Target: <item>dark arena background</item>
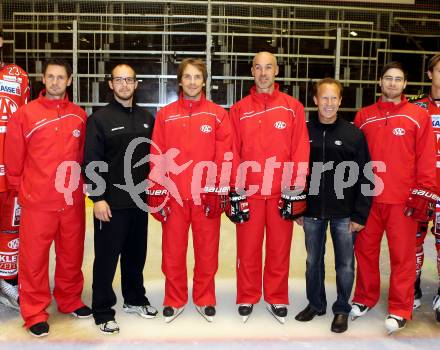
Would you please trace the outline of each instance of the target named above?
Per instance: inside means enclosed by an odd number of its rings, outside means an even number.
[[[311,0],[213,1],[112,1],[62,1],[0,0],[0,25],[4,33],[3,61],[17,63],[28,72],[32,82],[32,97],[36,97],[42,87],[41,78],[42,63],[48,57],[63,57],[72,63],[74,74],[68,96],[90,113],[109,101],[111,94],[107,82],[108,73],[115,63],[128,62],[134,67],[141,82],[137,90],[137,101],[155,114],[159,108],[177,99],[176,69],[181,60],[187,57],[200,57],[206,61],[208,69],[207,95],[215,102],[227,108],[247,94],[253,82],[250,72],[253,55],[259,51],[269,51],[277,56],[280,71],[277,79],[283,91],[299,99],[308,112],[316,110],[312,98],[312,84],[326,76],[338,78],[345,85],[340,115],[351,121],[359,108],[373,103],[379,96],[377,76],[386,61],[400,60],[409,71],[406,95],[413,96],[429,90],[430,82],[426,74],[426,65],[432,55],[440,50],[440,0],[315,1]],[[121,330],[120,335],[108,337],[101,335],[91,319],[79,321],[57,312],[55,302],[50,308],[51,335],[43,340],[36,340],[26,333],[19,313],[0,306],[0,349],[48,349],[63,348],[122,349],[182,348],[277,349],[436,349],[440,348],[440,324],[434,321],[431,303],[438,286],[433,236],[429,234],[425,244],[425,263],[423,271],[423,303],[403,333],[386,336],[383,326],[388,289],[389,265],[387,247],[384,241],[381,264],[383,293],[380,303],[367,317],[350,323],[347,333],[335,334],[329,331],[332,315],[329,307],[326,315],[306,324],[295,321],[294,317],[306,304],[304,272],[305,268],[304,232],[299,226],[295,227],[291,258],[289,315],[285,325],[278,324],[266,310],[263,302],[256,306],[253,318],[246,324],[242,323],[235,306],[235,228],[227,219],[222,218],[219,270],[217,275],[218,313],[214,322],[209,324],[200,317],[190,302],[181,317],[170,324],[165,324],[162,315],[151,321],[123,313],[120,293],[116,308]],[[149,228],[148,258],[144,273],[147,294],[152,304],[162,310],[164,280],[161,270],[161,227],[151,218]],[[87,231],[83,270],[85,275],[84,301],[91,304],[91,275],[93,259],[93,231],[91,206],[87,212]],[[333,251],[329,243],[326,259],[326,280],[330,304],[336,295]],[[188,271],[193,267],[192,249],[188,250]],[[115,291],[120,290],[120,277],[118,273],[114,281]]]

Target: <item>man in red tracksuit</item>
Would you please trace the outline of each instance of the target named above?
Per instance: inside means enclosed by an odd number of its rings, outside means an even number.
[[[440,54],[436,54],[428,61],[428,76],[432,83],[430,94],[423,94],[409,101],[427,110],[431,117],[432,125],[435,137],[436,151],[437,190],[438,192],[440,188]],[[424,254],[423,245],[427,232],[429,222],[420,222],[418,226],[416,237],[417,241],[416,256],[416,275],[414,309],[420,307],[422,294],[421,285],[421,272],[424,260]],[[432,228],[432,232],[435,238],[435,245],[437,253],[437,266],[438,278],[440,282],[440,203],[437,203],[434,224]],[[433,306],[436,320],[440,323],[440,285],[433,302]]]
[[[248,205],[248,214],[242,218],[230,215],[232,221],[237,223],[237,297],[238,311],[245,323],[253,309],[253,305],[259,302],[263,290],[268,309],[282,324],[287,313],[290,251],[293,228],[293,217],[301,215],[305,208],[305,194],[290,193],[293,185],[304,183],[309,159],[309,141],[303,105],[292,97],[280,91],[275,79],[279,71],[275,56],[267,52],[260,52],[253,59],[252,73],[255,83],[249,95],[231,106],[230,114],[233,130],[234,169],[231,181],[231,208],[236,201]],[[262,255],[264,235],[266,229],[266,254],[263,274],[262,267]],[[243,195],[240,190],[247,190]],[[236,211],[241,212],[239,206]]]
[[[5,161],[8,186],[10,190],[18,190],[21,208],[19,284],[20,310],[26,327],[32,335],[39,337],[47,335],[49,331],[47,307],[51,304],[51,295],[48,275],[50,246],[54,241],[56,257],[55,282],[53,293],[60,312],[69,313],[78,318],[91,317],[91,311],[81,300],[83,285],[82,265],[85,227],[84,196],[80,171],[83,155],[86,115],[82,109],[68,100],[66,89],[72,80],[72,69],[68,63],[59,59],[51,59],[43,66],[43,82],[46,88],[37,99],[20,108],[9,121],[5,147]]]
[[[28,102],[30,95],[28,76],[24,70],[15,64],[7,64],[2,61],[1,54],[3,47],[3,35],[0,30],[0,303],[19,310],[18,299],[17,274],[18,248],[19,239],[18,235],[20,219],[20,208],[17,201],[17,192],[13,190],[7,191],[4,161],[4,142],[7,129],[8,119],[17,111],[18,107]]]
[[[218,267],[218,256],[220,225],[220,216],[226,204],[229,180],[223,181],[227,188],[220,188],[220,173],[225,154],[231,156],[232,138],[228,114],[224,109],[205,98],[204,88],[207,77],[206,67],[203,61],[191,58],[183,60],[178,69],[177,79],[179,84],[180,94],[179,99],[161,109],[156,117],[151,150],[152,164],[149,178],[150,186],[147,190],[147,199],[153,216],[162,223],[162,270],[165,275],[165,293],[163,314],[166,322],[171,322],[182,312],[188,300],[188,294],[186,262],[189,226],[192,228],[195,261],[192,297],[197,310],[207,321],[211,322],[216,312],[215,307],[216,303],[214,278]],[[167,156],[165,162],[155,161],[160,155]],[[210,165],[208,170],[204,169],[204,164]]]
[[[375,195],[365,229],[358,234],[355,244],[355,253],[357,260],[357,277],[352,309],[352,319],[362,316],[378,302],[380,295],[380,275],[379,264],[380,246],[384,230],[386,234],[390,253],[391,271],[388,304],[388,316],[384,322],[389,334],[405,327],[407,320],[411,318],[414,298],[415,266],[415,252],[416,238],[414,234],[418,221],[425,220],[432,216],[437,196],[434,192],[436,188],[435,153],[434,137],[428,113],[420,107],[410,103],[402,93],[407,83],[406,74],[400,62],[389,62],[382,70],[379,82],[382,94],[378,102],[362,109],[357,113],[354,123],[365,133],[372,160],[379,162],[376,174]]]

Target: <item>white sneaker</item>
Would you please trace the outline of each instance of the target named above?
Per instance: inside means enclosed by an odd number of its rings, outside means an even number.
[[[352,306],[351,312],[350,312],[352,320],[353,321],[362,316],[366,314],[370,309],[371,308],[363,304],[357,303],[353,303]]]
[[[437,322],[440,322],[440,294],[437,294],[434,299],[433,302],[433,309],[435,313],[435,317]]]
[[[19,310],[19,301],[18,286],[15,286],[10,284],[4,280],[0,278],[0,303],[1,303],[16,310]]]
[[[386,318],[385,322],[385,326],[388,332],[388,335],[401,330],[406,327],[407,320],[402,317],[395,315],[391,314]]]
[[[150,305],[146,305],[136,306],[123,303],[123,310],[128,313],[135,313],[144,318],[151,319],[156,317],[158,313],[157,309]]]
[[[414,299],[413,308],[414,310],[418,309],[421,305],[421,299]]]
[[[116,321],[115,320],[112,320],[99,324],[99,328],[101,332],[107,335],[115,334],[119,333],[119,327]]]
[[[440,295],[438,294],[434,297],[433,301],[433,305],[432,303],[433,310],[437,310],[440,309]]]

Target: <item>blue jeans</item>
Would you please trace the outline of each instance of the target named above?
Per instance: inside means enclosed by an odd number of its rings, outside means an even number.
[[[325,269],[324,260],[326,240],[326,232],[329,221],[330,223],[330,230],[334,247],[336,278],[337,292],[337,299],[333,305],[332,309],[334,314],[348,314],[351,309],[349,302],[354,280],[354,250],[353,246],[355,234],[349,231],[350,218],[321,219],[310,217],[304,217],[305,244],[307,253],[306,272],[306,288],[307,298],[311,307],[318,312],[326,311],[327,303],[324,281],[325,277]]]

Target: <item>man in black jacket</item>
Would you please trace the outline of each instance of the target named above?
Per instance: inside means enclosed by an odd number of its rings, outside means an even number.
[[[354,279],[353,235],[364,228],[371,204],[371,197],[364,194],[369,186],[360,188],[362,184],[369,184],[364,174],[369,172],[365,166],[370,160],[366,141],[361,131],[351,124],[336,115],[342,99],[342,86],[339,81],[326,77],[314,85],[314,101],[318,108],[318,116],[312,115],[308,123],[310,142],[310,167],[311,175],[308,182],[309,191],[305,216],[299,220],[304,226],[307,255],[306,274],[306,291],[309,305],[294,318],[299,321],[310,321],[317,315],[325,315],[327,305],[324,281],[325,272],[324,259],[327,227],[329,223],[334,248],[337,291],[337,298],[332,308],[335,315],[331,328],[333,332],[341,333],[347,329],[348,316],[351,309],[349,301]]]
[[[147,218],[146,206],[139,206],[146,203],[145,190],[135,194],[136,185],[146,180],[149,171],[148,164],[144,158],[148,155],[154,120],[152,116],[147,110],[136,105],[133,96],[138,84],[133,68],[126,64],[119,64],[112,70],[109,85],[113,92],[113,100],[107,105],[90,116],[87,123],[84,162],[83,167],[88,187],[88,196],[94,203],[94,239],[95,257],[93,269],[93,285],[92,308],[95,322],[103,333],[110,334],[119,332],[119,327],[115,320],[115,312],[112,308],[116,303],[116,297],[112,287],[119,256],[121,256],[121,282],[124,301],[123,308],[125,312],[137,314],[145,318],[154,318],[158,311],[150,305],[143,284],[143,269],[146,261],[147,241]]]

